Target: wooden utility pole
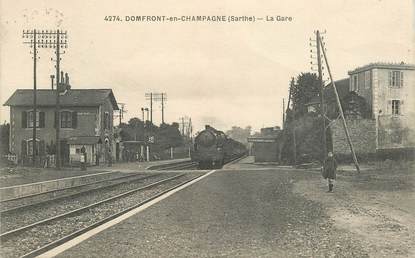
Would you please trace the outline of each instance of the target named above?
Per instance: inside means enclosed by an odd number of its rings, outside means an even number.
[[[30,48],[33,48],[33,84],[33,107],[32,116],[30,117],[30,111],[29,114],[29,123],[30,125],[30,120],[31,118],[32,124],[33,131],[32,136],[32,165],[35,166],[36,164],[36,136],[37,124],[36,126],[37,120],[37,57],[37,45],[41,43],[41,41],[37,38],[38,34],[39,33],[35,30],[31,31],[27,30],[28,31],[23,31],[23,38],[30,39],[29,41],[25,41],[22,43],[26,44],[30,44]]]
[[[164,95],[162,92],[161,97],[162,112],[162,124],[164,124]]]
[[[347,139],[352,155],[357,172],[360,173],[360,169],[359,165],[354,149],[349,133],[344,115],[340,100],[336,86],[332,76],[326,53],[323,45],[320,38],[319,39],[318,43],[320,44],[323,54],[327,69],[327,70],[329,74],[330,80],[333,87],[340,114],[343,124],[343,126]]]
[[[283,97],[282,110],[283,115],[282,124],[282,129],[284,129],[285,119],[285,100]]]
[[[50,30],[28,30],[23,32],[23,37],[30,40],[23,43],[31,45],[29,46],[34,48],[34,104],[32,120],[33,122],[33,159],[35,163],[36,149],[36,140],[37,106],[37,99],[36,72],[37,52],[37,48],[45,48],[56,49],[56,82],[57,88],[56,92],[57,106],[57,111],[59,111],[59,93],[58,92],[59,78],[60,48],[67,48],[67,32],[61,32],[58,30],[54,31]],[[56,164],[57,168],[60,168],[60,144],[57,140],[56,147]],[[59,112],[58,113],[58,123],[56,127],[57,139],[58,141],[59,137]],[[53,81],[52,83],[52,89],[53,87]]]
[[[322,155],[322,159],[323,163],[326,158],[327,154],[326,135],[325,111],[324,102],[324,86],[322,72],[321,52],[320,47],[320,39],[321,41],[319,29],[316,33],[317,51],[318,72],[318,78],[320,85],[320,113],[323,121],[322,124],[323,131],[322,142],[323,147],[322,151],[323,151]]]
[[[150,93],[150,121],[152,125],[153,123],[153,93]]]
[[[36,44],[37,46],[36,39],[36,30],[34,30],[33,33],[34,38],[33,43],[33,50],[34,48],[33,57],[34,61],[33,72],[34,72],[33,77],[34,81],[33,82],[34,91],[33,89],[33,116],[32,114],[33,122],[33,142],[32,147],[33,147],[32,151],[33,157],[33,166],[37,165],[36,164],[36,132],[37,112],[37,87],[36,80],[37,82],[36,76],[37,72],[36,68],[37,60],[37,51]]]
[[[119,125],[121,125],[123,117],[123,114],[127,111],[125,110],[124,109],[125,103],[118,103],[121,107],[119,110]]]
[[[57,40],[58,44],[56,46],[56,121],[56,161],[55,159],[57,169],[60,169],[61,165],[61,158],[60,133],[60,96],[59,92],[60,90],[59,86],[60,78],[60,43],[59,45],[60,37],[60,33],[58,29],[57,31]]]

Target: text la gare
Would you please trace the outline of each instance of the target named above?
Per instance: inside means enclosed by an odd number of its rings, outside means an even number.
[[[275,16],[268,16],[268,14],[266,17],[266,21],[270,21],[287,22],[291,22],[293,19],[293,17],[289,16],[279,16],[281,15]]]

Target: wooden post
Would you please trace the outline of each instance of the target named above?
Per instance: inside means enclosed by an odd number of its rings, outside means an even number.
[[[37,101],[36,96],[37,98],[37,89],[36,78],[37,68],[36,63],[37,65],[37,53],[36,30],[34,30],[33,33],[34,37],[33,42],[33,51],[34,49],[33,56],[34,63],[33,66],[33,80],[34,78],[33,85],[33,114],[32,118],[33,124],[33,130],[32,153],[32,157],[33,167],[37,166],[36,165],[36,132],[37,112]],[[39,124],[40,126],[40,121]]]
[[[322,144],[323,146],[322,161],[323,163],[326,158],[327,153],[326,134],[325,111],[324,108],[324,84],[322,78],[322,69],[321,58],[320,43],[321,39],[320,36],[320,32],[317,30],[316,34],[317,50],[318,71],[318,78],[320,85],[320,113],[323,120],[322,125],[323,131]]]
[[[319,42],[322,50],[325,61],[329,75],[334,91],[336,98],[339,110],[343,124],[343,126],[347,139],[352,155],[357,172],[360,173],[360,169],[359,165],[351,140],[347,126],[344,116],[344,115],[340,100],[335,83],[333,79],[329,65],[324,47],[320,39]]]

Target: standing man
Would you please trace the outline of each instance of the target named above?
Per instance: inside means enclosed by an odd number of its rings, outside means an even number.
[[[329,190],[328,191],[329,193],[333,192],[334,183],[336,178],[337,161],[335,159],[332,152],[328,152],[328,156],[323,165],[323,178],[326,179],[327,179],[328,183]]]

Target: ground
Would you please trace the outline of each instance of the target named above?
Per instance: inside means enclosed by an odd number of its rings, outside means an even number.
[[[413,163],[390,161],[362,165],[362,172],[358,175],[351,165],[339,166],[338,176],[333,193],[326,193],[327,187],[318,169],[295,169],[288,167],[279,167],[274,164],[253,164],[250,157],[235,164],[231,164],[124,221],[92,237],[60,254],[58,257],[221,257],[415,257],[415,174]],[[128,165],[124,164],[122,169],[128,169]],[[113,170],[119,169],[115,164]]]
[[[262,164],[258,167],[245,160],[241,163],[228,166],[193,185],[154,205],[142,212],[96,235],[76,246],[62,253],[59,257],[77,257],[87,254],[94,257],[279,257],[414,257],[415,236],[414,177],[413,169],[400,167],[395,163],[379,168],[367,166],[360,176],[350,170],[339,171],[334,193],[326,193],[327,187],[318,170],[309,169],[303,170],[284,168],[277,168],[273,165]]]
[[[403,167],[400,162],[382,162],[380,167],[364,171],[359,175],[355,173],[340,172],[334,194],[325,194],[322,187],[315,188],[316,185],[323,185],[318,177],[311,180],[301,180],[294,185],[293,192],[309,200],[316,201],[324,206],[327,214],[337,228],[352,233],[363,245],[368,254],[372,257],[415,257],[415,174],[412,166]]]

